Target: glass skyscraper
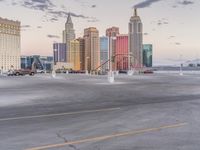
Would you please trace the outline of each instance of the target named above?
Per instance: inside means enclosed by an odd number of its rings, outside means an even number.
[[[104,37],[100,37],[100,64],[102,64],[106,62],[109,58],[109,37],[103,36]],[[108,62],[102,66],[101,69],[103,72],[107,71],[108,70],[109,62]]]
[[[53,46],[54,60],[55,65],[57,62],[66,62],[67,58],[67,48],[65,43],[54,43]]]
[[[144,44],[143,47],[143,65],[146,67],[152,67],[152,52],[153,48],[152,44]]]

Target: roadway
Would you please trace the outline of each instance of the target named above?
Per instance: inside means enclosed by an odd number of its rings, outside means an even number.
[[[113,84],[107,83],[107,76],[67,75],[58,75],[55,79],[48,75],[37,75],[33,77],[28,76],[22,77],[0,77],[0,149],[5,150],[134,150],[167,150],[171,149],[176,150],[199,150],[200,144],[200,85],[200,77],[197,75],[187,75],[181,76],[174,74],[169,75],[165,74],[156,74],[152,75],[137,75],[131,76],[121,75],[115,78],[116,82]]]

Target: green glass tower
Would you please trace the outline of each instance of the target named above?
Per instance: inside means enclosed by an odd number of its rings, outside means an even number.
[[[152,67],[152,52],[153,48],[152,44],[144,44],[143,47],[143,65],[146,67]]]

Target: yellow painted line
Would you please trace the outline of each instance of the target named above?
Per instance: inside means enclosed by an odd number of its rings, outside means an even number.
[[[138,130],[132,131],[128,131],[114,134],[102,136],[91,138],[86,138],[81,140],[71,141],[71,142],[55,144],[49,145],[38,147],[30,148],[25,150],[45,150],[51,148],[57,148],[66,146],[70,145],[79,144],[90,142],[94,142],[99,141],[106,140],[118,137],[125,136],[131,136],[145,133],[149,132],[153,132],[158,131],[165,129],[176,128],[181,127],[187,125],[187,123],[180,123],[176,124],[164,126],[162,126],[155,128],[150,128]]]
[[[38,118],[53,117],[58,116],[73,115],[82,114],[91,113],[102,112],[106,112],[120,110],[119,106],[118,108],[108,108],[104,109],[88,110],[83,111],[71,112],[64,113],[52,114],[43,115],[31,116],[16,117],[14,118],[4,118],[0,119],[0,121],[7,121],[16,120],[29,119]]]

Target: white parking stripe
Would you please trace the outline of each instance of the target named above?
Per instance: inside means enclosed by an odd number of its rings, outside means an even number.
[[[80,114],[91,113],[100,112],[113,111],[120,110],[119,106],[118,108],[108,108],[104,109],[88,110],[83,111],[71,112],[64,113],[52,114],[43,115],[29,116],[18,117],[10,118],[1,118],[0,121],[7,121],[18,120],[29,119],[38,118],[53,117],[58,116],[73,115]]]

